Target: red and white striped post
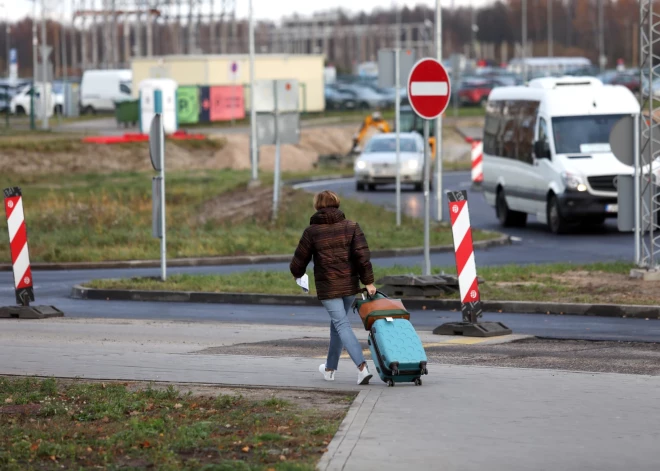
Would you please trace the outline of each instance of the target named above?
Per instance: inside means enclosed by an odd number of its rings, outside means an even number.
[[[503,324],[498,322],[477,322],[482,316],[482,306],[479,289],[468,204],[467,191],[448,191],[447,194],[454,246],[462,315],[462,322],[446,323],[434,329],[433,333],[440,335],[458,335],[478,337],[487,337],[511,334],[511,330]]]
[[[447,192],[452,230],[461,303],[461,308],[464,322],[476,323],[481,314],[481,306],[473,244],[466,191]]]
[[[22,195],[20,188],[14,187],[4,189],[4,201],[9,235],[11,256],[12,261],[17,303],[22,306],[29,306],[30,301],[34,301],[33,281],[30,264],[27,239],[27,233],[24,215]]]
[[[480,185],[483,181],[483,141],[472,141],[471,162],[471,175],[473,184]]]

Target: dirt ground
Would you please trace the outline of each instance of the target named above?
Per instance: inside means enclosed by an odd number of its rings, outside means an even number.
[[[245,188],[220,195],[216,198],[206,201],[199,213],[199,223],[204,224],[210,221],[221,222],[228,222],[234,224],[239,224],[245,221],[250,220],[266,223],[271,221],[273,189],[269,186],[256,189]],[[287,187],[282,187],[280,197],[280,206],[285,207],[295,194],[295,190]]]
[[[102,173],[120,171],[146,171],[151,169],[147,144],[117,145],[82,144],[74,146],[75,151],[43,153],[7,148],[0,153],[0,173],[16,173],[24,175],[76,173]],[[240,170],[250,169],[249,135],[245,134],[214,135],[209,138],[224,140],[224,145],[220,150],[204,149],[189,150],[171,142],[166,143],[166,165],[169,170],[231,169]],[[328,127],[301,130],[300,145],[282,145],[282,172],[292,171],[305,172],[313,169],[318,160],[318,155],[326,153],[346,153],[350,150],[354,127]],[[274,146],[265,146],[260,149],[260,166],[262,170],[270,170],[274,169],[275,150]]]
[[[196,397],[208,396],[215,397],[221,395],[240,396],[251,401],[260,401],[275,398],[295,403],[300,409],[312,409],[324,412],[343,412],[352,402],[356,396],[355,392],[335,390],[304,390],[257,387],[235,387],[208,385],[193,383],[152,382],[140,381],[122,381],[83,379],[85,380],[61,378],[57,381],[63,384],[89,383],[123,384],[131,391],[143,390],[149,387],[156,390],[165,390],[171,386],[184,395],[189,393]],[[9,414],[15,412],[10,408],[4,405],[0,413]],[[12,376],[0,375],[3,377],[14,377]],[[16,412],[25,412],[24,409]]]
[[[151,169],[147,144],[117,145],[76,144],[72,151],[56,152],[39,152],[5,148],[0,153],[0,172],[26,175],[80,173],[107,173],[121,171],[146,171]],[[217,134],[208,137],[224,141],[221,149],[188,149],[169,141],[166,145],[166,165],[169,170],[191,170],[222,169],[245,170],[251,168],[251,161],[248,134]],[[306,172],[314,169],[320,155],[333,154],[345,155],[351,150],[353,137],[359,128],[359,124],[302,129],[299,145],[283,145],[281,149],[281,169],[285,172]],[[456,132],[446,129],[443,136],[444,160],[454,161],[469,157],[470,146],[464,142]],[[262,146],[260,150],[260,168],[266,172],[274,169],[275,146]],[[39,140],[48,137],[34,136]]]
[[[593,295],[599,299],[601,303],[628,304],[637,304],[642,300],[655,300],[655,304],[660,304],[660,281],[645,281],[632,278],[626,274],[619,274],[600,272],[574,271],[552,277],[559,282],[579,288],[584,295]]]

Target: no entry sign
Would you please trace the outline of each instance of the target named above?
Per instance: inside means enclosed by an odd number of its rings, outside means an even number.
[[[429,120],[434,119],[441,115],[447,108],[451,94],[451,86],[449,77],[443,65],[437,60],[430,58],[424,58],[416,63],[410,73],[407,86],[409,101],[414,111],[422,118]]]

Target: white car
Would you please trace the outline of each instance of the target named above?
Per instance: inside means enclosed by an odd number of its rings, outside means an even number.
[[[357,191],[362,191],[366,188],[373,191],[377,185],[392,184],[396,182],[396,136],[393,132],[374,135],[369,141],[361,154],[355,161],[354,168]],[[400,133],[400,153],[401,183],[406,184],[414,184],[417,191],[421,191],[423,184],[424,150],[424,140],[418,133]]]
[[[19,90],[16,95],[13,96],[10,102],[10,113],[20,115],[25,115],[30,113],[31,105],[31,95],[32,85],[30,84]],[[62,114],[64,103],[64,95],[61,88],[53,84],[51,89],[52,113],[55,114]],[[42,88],[41,83],[37,83],[35,87],[35,100],[40,97]]]

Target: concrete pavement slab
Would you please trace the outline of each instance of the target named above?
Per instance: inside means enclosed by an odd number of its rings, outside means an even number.
[[[515,471],[520,470],[656,470],[660,455],[657,445],[660,441],[660,377],[636,375],[578,373],[566,371],[430,364],[423,386],[400,384],[390,389],[376,377],[369,386],[357,386],[354,366],[347,360],[341,360],[335,382],[325,382],[317,372],[318,358],[199,354],[207,346],[279,338],[298,338],[303,334],[325,337],[325,328],[254,326],[207,323],[59,319],[44,321],[9,321],[0,323],[0,374],[33,375],[102,379],[143,380],[279,388],[360,390],[359,396],[319,465],[323,470],[383,470],[418,469]]]

